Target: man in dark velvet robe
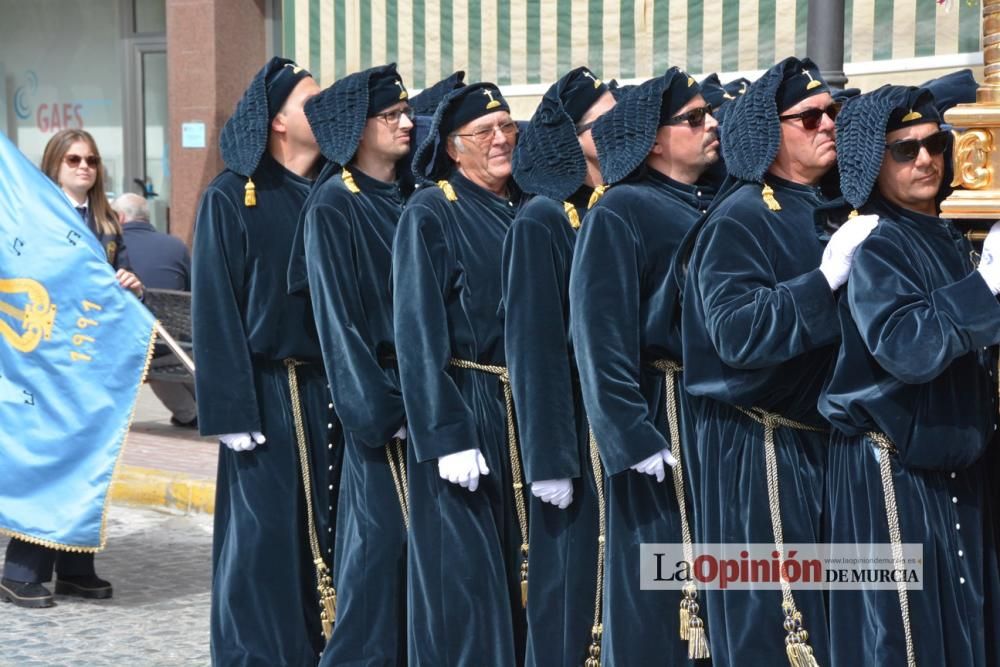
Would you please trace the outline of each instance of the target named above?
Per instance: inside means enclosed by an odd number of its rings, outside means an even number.
[[[788,58],[767,71],[745,94],[730,102],[722,139],[730,179],[710,211],[688,237],[682,313],[684,384],[692,398],[699,476],[693,483],[698,542],[731,544],[735,554],[746,543],[814,543],[820,540],[827,433],[815,404],[839,341],[833,292],[845,281],[853,250],[875,223],[864,217],[849,221],[831,238],[826,255],[813,221],[814,211],[825,199],[818,182],[835,163],[834,123],[837,107],[812,61]],[[830,665],[823,591],[753,590],[708,590],[707,607],[713,665],[777,665],[788,657]]]
[[[523,662],[524,622],[520,586],[527,517],[511,477],[521,471],[512,467],[504,392],[496,373],[504,373],[504,330],[499,315],[502,243],[516,212],[519,194],[510,176],[516,129],[507,104],[494,84],[476,83],[449,93],[438,106],[429,134],[414,158],[414,173],[425,182],[409,201],[400,220],[393,247],[393,309],[396,350],[408,427],[408,468],[410,518],[408,583],[410,664],[456,667],[509,666]]]
[[[338,592],[337,623],[320,665],[406,666],[405,618],[406,526],[397,484],[401,484],[405,433],[403,403],[394,362],[392,311],[389,289],[392,241],[405,198],[397,179],[397,163],[409,154],[411,124],[407,92],[393,64],[346,76],[308,102],[305,111],[327,163],[305,205],[289,268],[289,292],[309,291],[335,409],[344,429],[344,449],[334,555],[335,587]]]
[[[989,232],[977,271],[971,245],[949,221],[938,218],[949,133],[940,131],[941,120],[928,90],[886,85],[849,103],[837,121],[842,190],[854,208],[880,217],[878,226],[856,253],[845,293],[840,294],[839,312],[842,344],[831,379],[820,398],[820,412],[832,422],[827,479],[828,542],[890,543],[895,530],[901,542],[922,544],[922,590],[882,590],[834,590],[830,592],[832,664],[995,665],[997,629],[988,609],[998,600],[997,566],[990,520],[994,509],[984,454],[996,428],[996,361],[991,347],[1000,341],[1000,222]],[[902,603],[908,608],[908,623],[903,620]]]
[[[717,74],[713,73],[703,79],[700,83],[702,94],[706,101],[713,109],[713,116],[719,124],[717,131],[720,137],[724,130],[725,115],[729,107],[728,103],[745,93],[749,86],[750,81],[741,78],[722,85]],[[702,177],[703,182],[710,184],[715,190],[719,189],[725,181],[726,173],[725,162],[721,153],[719,159],[711,165],[707,172]]]
[[[640,543],[681,543],[682,523],[678,492],[684,498],[682,469],[671,470],[681,447],[676,421],[668,425],[666,387],[676,388],[675,369],[668,364],[681,358],[679,334],[665,319],[672,310],[665,300],[668,268],[680,241],[711,200],[711,191],[697,181],[718,156],[717,126],[695,81],[675,67],[627,92],[592,128],[602,175],[611,188],[589,212],[577,240],[569,283],[571,329],[586,410],[607,475],[607,550],[603,653],[606,665],[682,664],[688,659],[687,625],[682,639],[677,622],[682,593],[639,589]]]
[[[591,131],[593,122],[615,104],[609,89],[589,69],[579,66],[550,87],[519,140],[514,156],[513,175],[522,191],[535,195],[519,211],[504,241],[502,279],[505,344],[526,481],[531,485],[529,540],[531,559],[527,611],[528,633],[526,666],[579,667],[588,655],[595,618],[599,514],[586,420],[582,405],[569,333],[568,283],[576,234],[596,187],[603,184]]]
[[[305,101],[320,90],[309,74],[288,60],[273,58],[256,76],[221,133],[220,146],[227,167],[204,191],[198,211],[193,252],[193,329],[200,432],[220,439],[212,567],[211,646],[213,662],[220,665],[314,665],[324,644],[312,543],[328,563],[333,529],[328,520],[335,483],[338,428],[333,414],[308,297],[287,295],[288,259],[299,213],[322,158],[303,109]],[[300,447],[305,447],[312,492],[306,503]],[[307,443],[297,439],[295,420],[301,414]]]

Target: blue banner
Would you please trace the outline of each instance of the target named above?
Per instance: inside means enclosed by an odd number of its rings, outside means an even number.
[[[0,390],[0,532],[61,550],[98,551],[104,547],[106,511],[111,480],[124,442],[152,348],[154,317],[132,294],[121,288],[100,244],[61,191],[0,132]]]

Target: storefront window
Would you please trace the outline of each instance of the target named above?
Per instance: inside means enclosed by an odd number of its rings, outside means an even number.
[[[137,33],[164,33],[166,30],[166,17],[165,0],[134,0],[134,31]]]
[[[6,116],[0,120],[0,128],[35,164],[39,164],[46,143],[53,134],[62,128],[82,128],[93,135],[102,155],[108,189],[114,194],[122,192],[126,185],[123,181],[122,79],[119,2],[115,0],[68,1],[64,0],[0,0],[0,45],[0,67],[5,75]]]

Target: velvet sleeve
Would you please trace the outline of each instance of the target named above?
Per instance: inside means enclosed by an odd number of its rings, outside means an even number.
[[[514,397],[515,411],[527,482],[580,477],[580,472],[565,304],[566,280],[569,267],[561,265],[551,232],[544,224],[529,219],[515,221],[505,239],[502,264],[505,319],[505,351]]]
[[[382,447],[404,422],[404,412],[401,392],[379,363],[367,322],[358,281],[386,279],[382,276],[363,275],[356,261],[352,226],[339,211],[327,204],[310,207],[305,217],[304,238],[309,289],[324,359],[325,368],[337,414],[345,428],[370,447]]]
[[[977,271],[950,285],[929,290],[923,281],[917,263],[910,260],[901,248],[886,237],[872,235],[855,254],[847,292],[850,311],[868,350],[881,367],[902,382],[916,384],[929,382],[942,373],[957,358],[978,348],[994,344],[1000,339],[1000,304]]]
[[[693,279],[702,298],[707,332],[718,355],[725,364],[740,369],[764,368],[785,362],[813,349],[836,342],[839,332],[834,296],[822,273],[816,269],[789,280],[779,281],[771,258],[759,239],[742,223],[731,218],[725,218],[705,227],[699,240],[700,265]]]
[[[656,427],[640,385],[640,257],[643,251],[636,232],[617,215],[604,208],[597,208],[589,214],[577,240],[570,280],[571,327],[586,411],[608,474],[617,474],[670,445]]]
[[[474,416],[450,373],[451,345],[448,307],[458,308],[459,294],[453,293],[451,277],[455,262],[440,222],[428,206],[411,203],[401,217],[393,247],[393,296],[394,334],[409,435],[419,462],[423,462],[449,454],[479,447]]]
[[[240,212],[226,194],[210,186],[202,198],[197,215],[195,231],[192,274],[192,327],[197,370],[195,375],[200,431],[203,435],[212,435],[256,431],[261,429],[253,372],[241,307],[245,289],[244,283],[247,240]]]

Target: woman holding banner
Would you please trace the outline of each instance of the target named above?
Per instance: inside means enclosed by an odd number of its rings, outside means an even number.
[[[115,269],[119,285],[141,298],[144,289],[136,275],[130,271],[121,229],[106,197],[101,158],[93,137],[86,130],[66,129],[55,134],[48,142],[43,154],[41,170],[57,184],[100,242],[108,261]],[[13,538],[7,546],[3,575],[0,581],[0,601],[11,602],[18,606],[32,608],[50,607],[54,605],[53,595],[43,584],[51,580],[53,569],[57,570],[55,593],[93,599],[104,599],[112,597],[112,584],[96,576],[93,553],[76,553],[63,551]]]

